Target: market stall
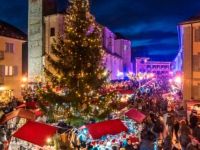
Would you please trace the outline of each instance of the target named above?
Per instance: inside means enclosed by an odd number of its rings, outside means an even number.
[[[9,150],[18,149],[31,149],[38,150],[36,149],[49,150],[54,150],[56,147],[55,141],[56,135],[58,128],[56,127],[41,123],[37,122],[30,121],[28,122],[14,133],[13,135],[9,146]]]
[[[37,102],[33,101],[29,101],[29,102],[22,103],[22,104],[16,107],[16,109],[23,108],[33,109],[37,109],[38,107],[38,106]]]
[[[122,132],[126,132],[128,130],[126,126],[123,124],[121,120],[117,119],[118,120],[110,120],[97,123],[88,125],[86,127],[88,130],[93,140],[94,139],[98,139],[102,137],[102,136],[109,135],[114,135],[118,134]]]
[[[125,113],[125,117],[126,116],[131,119],[138,123],[142,123],[146,117],[144,114],[137,110],[138,109],[132,108],[134,109],[131,109]]]
[[[0,120],[0,125],[2,125],[6,123],[7,123],[7,127],[9,128],[13,128],[17,126],[18,127],[22,126],[27,120],[35,120],[36,118],[35,114],[32,111],[21,108],[16,110],[15,110],[9,113],[4,115]]]
[[[87,125],[80,128],[79,127],[78,136],[80,140],[80,143],[85,142],[87,146],[88,145],[89,145],[94,148],[106,149],[111,150],[115,147],[115,148],[119,148],[125,146],[127,142],[128,138],[132,143],[137,145],[139,142],[139,138],[135,136],[135,134],[131,132],[129,132],[129,130],[125,124],[125,122],[124,122],[119,119],[114,119],[116,120],[109,120],[92,124]]]

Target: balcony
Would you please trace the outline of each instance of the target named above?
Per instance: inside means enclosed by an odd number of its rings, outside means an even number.
[[[0,60],[4,60],[4,51],[0,51]]]

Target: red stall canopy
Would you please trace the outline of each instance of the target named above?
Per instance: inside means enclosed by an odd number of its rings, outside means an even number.
[[[125,113],[126,116],[135,121],[138,123],[144,122],[142,121],[147,117],[145,115],[136,109],[132,108],[134,109],[132,109]]]
[[[0,124],[3,124],[12,119],[16,117],[24,118],[30,120],[34,120],[36,117],[34,113],[32,111],[28,110],[26,110],[21,108],[16,110],[15,110],[3,116],[1,120],[0,119]]]
[[[123,95],[123,94],[127,95],[125,94],[129,95],[135,93],[131,90],[125,90],[121,89],[123,90],[118,90],[119,93]]]
[[[88,125],[86,126],[93,139],[97,139],[102,137],[102,136],[110,134],[111,135],[115,135],[128,130],[126,126],[123,124],[121,120],[117,119],[115,120],[110,120],[97,123]]]
[[[47,139],[52,137],[56,134],[57,130],[57,128],[49,125],[37,122],[30,121],[28,122],[18,130],[15,132],[13,136],[15,137],[31,143],[39,146],[42,147],[47,143]]]
[[[21,108],[25,108],[26,107],[32,109],[37,109],[38,108],[37,104],[38,106],[37,102],[33,101],[29,101],[31,102],[27,102],[20,105],[16,107],[16,109]]]

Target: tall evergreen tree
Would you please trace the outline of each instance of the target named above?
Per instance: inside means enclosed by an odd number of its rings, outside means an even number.
[[[60,115],[61,117],[70,121],[81,119],[82,120],[87,120],[90,118],[102,118],[106,116],[109,112],[113,110],[116,105],[116,98],[113,98],[113,94],[108,94],[102,95],[100,90],[106,83],[108,75],[106,71],[103,63],[104,51],[102,47],[102,31],[98,24],[95,21],[94,17],[90,13],[90,8],[88,0],[70,0],[68,9],[65,17],[64,34],[60,35],[54,42],[52,46],[52,50],[51,54],[46,54],[47,65],[45,67],[45,71],[48,83],[47,90],[40,90],[40,101],[41,106],[51,117],[56,118]],[[48,101],[49,107],[47,108],[42,105],[44,102]],[[56,89],[63,90],[59,93]]]

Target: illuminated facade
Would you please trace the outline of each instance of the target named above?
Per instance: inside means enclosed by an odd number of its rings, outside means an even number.
[[[124,77],[124,73],[122,72],[127,72],[127,73],[132,71],[131,52],[131,43],[129,40],[123,39],[117,36],[111,31],[106,27],[102,27],[103,47],[105,50],[106,54],[104,60],[107,70],[110,74],[109,79],[112,80],[123,79]],[[54,38],[60,33],[60,34],[64,33],[64,15],[62,14],[53,14],[51,15],[45,16],[44,23],[45,21],[45,51],[48,53],[52,52],[51,51],[51,45],[53,41]]]
[[[184,22],[179,25],[179,30],[180,44],[179,42],[180,47],[183,52],[183,78],[184,76],[183,85],[183,96],[184,100],[188,100],[193,99],[200,100],[200,17],[198,17],[185,22]]]
[[[136,58],[136,74],[141,73],[152,73],[158,76],[162,76],[165,77],[169,76],[170,73],[172,69],[171,68],[172,63],[171,62],[157,61],[150,61],[150,59],[145,57],[140,57]]]
[[[26,35],[18,29],[2,21],[0,21],[0,48],[1,46],[0,53],[0,102],[5,101],[9,99],[9,97],[13,96],[20,98],[21,96],[21,89],[22,69],[22,52],[23,44],[25,43],[26,39]]]

